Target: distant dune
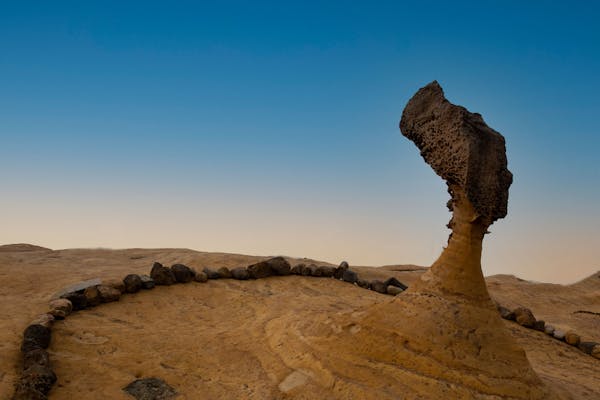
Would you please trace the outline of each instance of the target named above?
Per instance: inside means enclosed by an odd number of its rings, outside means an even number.
[[[296,276],[288,276],[249,281],[224,280],[174,285],[122,297],[121,301],[76,313],[64,321],[55,323],[50,353],[58,379],[50,394],[50,399],[131,399],[121,389],[135,378],[158,376],[176,388],[182,399],[393,399],[406,386],[395,378],[394,367],[366,360],[360,366],[340,354],[316,350],[311,344],[315,332],[334,340],[338,331],[358,330],[361,326],[336,326],[337,317],[361,316],[372,306],[390,301],[390,297],[336,280]],[[83,249],[53,250],[26,244],[0,246],[0,398],[9,398],[18,372],[22,331],[34,317],[47,310],[48,299],[59,289],[69,284],[96,277],[121,279],[129,273],[148,274],[154,260],[166,264],[183,263],[196,269],[245,266],[267,258],[235,254],[197,252],[187,249]],[[600,342],[600,272],[572,285],[561,285],[529,282],[505,274],[485,278],[493,299],[508,307],[525,306],[531,308],[536,317],[565,330],[574,329],[586,340]],[[504,325],[525,351],[532,366],[545,383],[559,394],[576,399],[600,399],[600,361],[546,335],[505,320]],[[410,286],[427,268],[411,265],[376,267],[351,266],[360,276],[368,279],[394,277]],[[287,258],[293,264],[315,260]]]

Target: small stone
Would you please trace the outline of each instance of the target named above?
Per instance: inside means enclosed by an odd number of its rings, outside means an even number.
[[[308,268],[309,274],[309,276],[317,277],[321,277],[322,275],[322,271],[319,267],[314,264],[310,264],[307,268]]]
[[[578,348],[582,351],[587,354],[591,354],[594,349],[594,347],[598,346],[598,344],[599,343],[586,341],[587,342],[581,342],[578,344]]]
[[[291,272],[291,267],[289,263],[285,258],[281,257],[275,257],[270,259],[253,264],[247,267],[248,273],[252,279],[259,279],[268,277],[274,275],[289,275]]]
[[[218,275],[219,274],[220,279],[231,279],[232,275],[231,271],[227,268],[226,267],[222,267],[217,270]]]
[[[300,263],[302,264],[297,264],[291,268],[291,274],[297,275],[301,275],[302,274],[302,270],[305,266],[305,264]]]
[[[51,390],[52,386],[57,380],[56,376],[49,366],[34,364],[22,372],[18,385],[28,386],[46,395]]]
[[[122,294],[126,292],[126,288],[124,283],[123,280],[114,278],[111,278],[107,279],[103,279],[101,285],[111,287],[116,289]]]
[[[538,331],[543,332],[545,331],[545,321],[541,320],[536,320],[533,326],[533,329]]]
[[[32,325],[41,325],[47,328],[50,328],[55,319],[53,315],[49,313],[45,313],[40,315],[29,324]]]
[[[552,336],[554,334],[555,328],[551,325],[546,325],[544,329],[544,332],[549,335]]]
[[[556,329],[553,334],[553,337],[559,340],[564,340],[566,335],[565,331]]]
[[[169,268],[165,267],[161,264],[156,261],[153,265],[150,276],[154,281],[156,285],[171,285],[177,282],[173,271]]]
[[[310,264],[308,265],[302,264],[302,268],[300,272],[300,275],[303,276],[311,276],[314,264]]]
[[[77,293],[83,293],[84,289],[88,287],[98,285],[102,283],[99,278],[95,278],[88,280],[82,281],[68,286],[55,293],[51,298],[51,300],[62,298],[67,298],[66,296],[70,294]]]
[[[37,390],[33,387],[23,382],[18,382],[15,388],[15,391],[11,400],[47,400],[47,396]]]
[[[27,369],[34,365],[38,365],[46,367],[50,367],[50,358],[48,352],[44,349],[38,348],[27,352],[23,356],[23,370]]]
[[[208,278],[207,274],[204,272],[197,272],[194,279],[196,282],[200,282],[203,283],[207,282]]]
[[[29,325],[25,330],[23,334],[23,339],[21,347],[21,351],[24,353],[27,353],[33,350],[38,349],[45,349],[49,346],[51,338],[51,329],[42,325],[37,324],[33,325]]]
[[[86,307],[93,307],[99,305],[102,301],[100,294],[98,290],[98,286],[92,286],[87,288],[86,288],[83,293],[86,299]]]
[[[167,400],[174,397],[178,394],[174,389],[161,379],[155,378],[146,378],[142,379],[138,379],[132,382],[122,389],[138,400]]]
[[[394,286],[399,288],[402,289],[403,292],[405,290],[409,287],[399,281],[394,277],[390,277],[383,283],[387,286]]]
[[[342,279],[343,281],[351,283],[356,283],[358,280],[358,275],[354,271],[347,269],[343,272]]]
[[[87,300],[85,296],[82,291],[81,293],[76,293],[78,292],[66,294],[63,298],[68,300],[71,302],[72,306],[72,310],[75,311],[85,309],[87,305]]]
[[[220,279],[220,274],[216,271],[209,268],[204,268],[203,271],[206,275],[208,280],[209,279]]]
[[[369,281],[361,279],[360,278],[357,282],[357,285],[362,288],[369,289],[370,289],[370,285]]]
[[[117,289],[113,287],[109,286],[102,285],[98,285],[97,287],[101,301],[104,303],[118,301],[121,295],[121,292]]]
[[[579,345],[580,341],[580,336],[576,334],[576,333],[572,331],[568,331],[565,335],[565,342],[573,346],[575,346]]]
[[[49,305],[50,311],[49,313],[57,319],[63,319],[71,313],[73,308],[72,303],[67,299],[56,299],[50,301]]]
[[[128,293],[135,293],[142,289],[143,285],[142,279],[139,275],[135,274],[128,274],[123,280],[123,282],[125,286],[125,291]]]
[[[290,275],[291,271],[291,266],[289,262],[285,258],[281,257],[276,257],[266,261],[275,275],[284,276]]]
[[[387,286],[382,281],[378,280],[373,280],[370,285],[371,290],[375,291],[379,293],[386,294],[387,292]]]
[[[590,354],[592,356],[598,359],[600,359],[600,344],[598,344],[594,346]]]
[[[501,317],[502,318],[508,320],[515,320],[515,313],[506,307],[499,305],[497,305],[497,308]]]
[[[188,266],[181,264],[174,264],[171,268],[177,282],[182,283],[186,283],[191,282],[194,278],[194,274],[192,270]]]
[[[343,274],[349,267],[348,263],[346,261],[342,261],[338,267],[336,269],[334,273],[334,278],[339,280],[343,279]]]
[[[319,266],[318,269],[320,272],[320,276],[327,277],[333,277],[337,268],[336,267],[328,266]]]
[[[392,285],[388,285],[386,289],[387,294],[392,295],[397,295],[403,292],[404,290],[396,286]]]
[[[240,267],[231,270],[231,276],[233,279],[242,280],[248,280],[249,278],[249,274],[246,268]]]
[[[536,320],[532,313],[528,308],[520,307],[514,310],[515,318],[516,322],[520,325],[529,328],[533,328]]]
[[[153,279],[150,276],[146,275],[141,275],[140,278],[142,283],[142,287],[145,289],[152,289],[155,287],[155,283]]]

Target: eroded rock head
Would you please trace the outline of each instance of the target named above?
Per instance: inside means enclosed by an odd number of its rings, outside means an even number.
[[[512,174],[507,168],[505,144],[503,136],[488,126],[483,120],[480,114],[469,112],[466,108],[452,104],[445,98],[443,90],[438,82],[434,81],[418,91],[409,101],[403,112],[400,124],[401,133],[416,144],[425,160],[439,176],[447,182],[454,201],[454,190],[460,188],[484,223],[490,224],[507,215],[508,189],[512,182]]]

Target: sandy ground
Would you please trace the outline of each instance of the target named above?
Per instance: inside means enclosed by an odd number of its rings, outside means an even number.
[[[179,399],[337,399],[362,398],[347,389],[361,385],[376,398],[390,398],[391,388],[403,388],[403,382],[393,382],[393,376],[367,372],[370,364],[334,366],[333,360],[343,360],[343,355],[310,351],[303,327],[316,321],[331,328],[330,335],[341,329],[332,322],[341,315],[358,316],[374,304],[390,301],[390,297],[330,279],[291,276],[252,281],[223,280],[162,287],[122,297],[121,301],[81,312],[55,324],[50,351],[58,381],[50,394],[50,399],[130,399],[120,388],[137,378],[154,376],[164,379],[180,393]],[[31,319],[46,310],[48,299],[61,287],[89,278],[121,278],[129,273],[148,273],[154,260],[169,265],[180,262],[195,268],[244,266],[265,258],[221,253],[205,253],[182,249],[74,250],[51,251],[28,246],[0,248],[0,398],[9,398],[18,370],[21,333]],[[502,304],[511,307],[522,305],[531,308],[536,317],[563,329],[574,329],[586,340],[600,341],[600,315],[576,311],[600,312],[600,273],[569,286],[527,282],[511,276],[487,277],[490,294]],[[600,399],[600,361],[543,334],[505,321],[505,326],[524,349],[532,365],[541,378],[556,391],[580,399]],[[407,265],[376,268],[354,267],[361,277],[372,278],[393,276],[410,285],[424,270],[420,267]],[[357,382],[354,376],[369,376],[369,382]],[[311,261],[290,259],[291,263]]]

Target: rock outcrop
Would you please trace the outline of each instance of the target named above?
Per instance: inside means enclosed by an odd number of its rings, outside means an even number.
[[[371,368],[379,368],[380,373],[388,374],[398,387],[388,388],[394,396],[408,399],[419,398],[475,398],[556,399],[556,395],[547,388],[532,368],[523,351],[507,332],[494,303],[489,296],[481,268],[482,241],[490,225],[507,214],[508,189],[512,181],[512,174],[508,171],[504,137],[485,124],[481,116],[448,102],[438,82],[433,82],[418,91],[407,104],[400,123],[401,132],[416,144],[426,162],[446,181],[451,198],[448,205],[453,217],[448,225],[452,230],[447,246],[429,270],[400,295],[356,313],[365,317],[341,316],[334,323],[328,322],[312,327],[317,332],[323,332],[329,324],[337,326],[335,339],[314,339],[313,347],[336,354],[344,352],[346,361],[359,364],[366,360]],[[388,287],[383,282],[373,281],[370,288],[385,293]],[[368,378],[356,376],[357,381]]]

